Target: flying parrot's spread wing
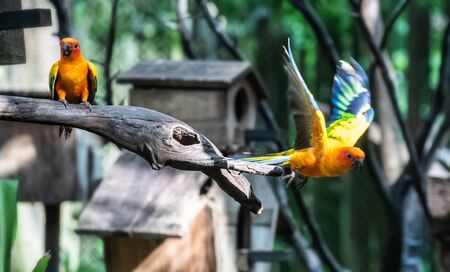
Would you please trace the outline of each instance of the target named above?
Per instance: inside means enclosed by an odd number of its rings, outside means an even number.
[[[317,151],[322,151],[326,142],[326,135],[325,122],[323,114],[319,109],[318,105],[303,79],[298,69],[292,54],[289,41],[288,42],[288,49],[284,48],[284,66],[289,78],[290,83],[289,96],[290,105],[294,112],[294,118],[297,133],[296,138],[295,148],[300,149],[311,147],[315,147]]]
[[[328,139],[338,146],[353,146],[370,125],[374,118],[374,111],[371,105],[371,99],[370,95],[367,75],[362,68],[355,60],[351,60],[351,65],[343,61],[339,62],[332,89],[331,116],[327,132]]]
[[[49,75],[49,87],[52,101],[53,100],[58,100],[57,95],[55,89],[56,83],[59,67],[59,60],[52,65]]]
[[[95,65],[88,61],[87,60],[88,66],[88,84],[89,92],[88,101],[92,103],[93,103],[95,96],[97,88],[98,74],[97,70],[95,66]]]

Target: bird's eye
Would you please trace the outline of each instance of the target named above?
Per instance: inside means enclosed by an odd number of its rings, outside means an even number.
[[[78,48],[78,44],[76,44],[75,43],[74,48]]]
[[[347,159],[351,160],[353,156],[352,155],[351,153],[347,153],[346,156]]]

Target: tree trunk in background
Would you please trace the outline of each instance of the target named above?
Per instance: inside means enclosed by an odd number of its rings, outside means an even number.
[[[375,99],[376,115],[381,131],[382,136],[381,149],[381,155],[385,172],[389,183],[392,184],[400,174],[402,167],[406,162],[407,158],[405,145],[395,133],[399,131],[399,127],[394,117],[394,112],[391,104],[389,100],[389,96],[381,74],[379,69],[375,69],[373,79],[372,86]],[[364,0],[362,6],[362,14],[377,44],[381,42],[383,31],[383,23],[381,17],[379,0]],[[389,67],[393,67],[389,58],[386,54],[384,56],[385,60]],[[395,74],[391,68],[390,73],[391,77],[395,79]]]
[[[430,177],[427,187],[428,203],[429,203],[431,212],[433,216],[433,236],[438,254],[439,264],[439,271],[450,271],[450,207],[450,202],[448,196],[450,193],[450,188],[448,180],[447,178]],[[450,19],[450,1],[444,1],[444,6],[443,10],[445,15]],[[448,86],[450,80],[447,76],[443,83]],[[446,61],[443,56],[442,61],[447,63],[447,70],[450,70],[448,60]],[[444,43],[446,38],[444,32],[443,34],[442,40]],[[447,144],[448,147],[448,141],[442,141]],[[447,50],[450,50],[450,49],[447,45]]]
[[[408,39],[408,53],[409,65],[407,74],[409,95],[408,96],[408,121],[414,138],[417,138],[417,135],[420,130],[421,119],[420,116],[421,110],[420,106],[425,101],[429,100],[430,96],[428,83],[429,73],[429,64],[428,66],[430,45],[429,46],[430,36],[430,23],[429,6],[413,1],[409,9],[408,19],[410,27]]]
[[[425,218],[416,193],[410,185],[404,195],[398,199],[394,199],[394,203],[402,203],[400,209],[399,218],[398,222],[391,222],[394,224],[401,224],[401,228],[393,227],[390,236],[384,262],[384,269],[398,269],[410,271],[421,271],[422,253],[419,248],[424,241],[424,229]],[[393,110],[380,72],[377,68],[374,72],[374,86],[375,96],[377,100],[377,112],[383,138],[381,149],[382,153],[382,159],[387,177],[389,181],[394,181],[398,176],[404,164],[405,145],[399,143],[394,131],[398,131],[398,125],[393,117]],[[365,0],[362,7],[363,11],[362,14],[371,31],[375,41],[378,43],[381,41],[382,29],[379,0]],[[411,27],[410,33],[418,33],[419,37],[410,39],[410,43],[418,44],[418,47],[422,45],[421,41],[428,39]],[[384,54],[384,58],[389,67],[392,66],[387,54]],[[421,100],[418,99],[413,106],[414,111],[418,113],[418,106],[414,108]],[[417,79],[423,80],[425,85],[429,84],[427,78],[423,79],[422,74]],[[422,56],[416,56],[410,56],[410,58],[422,59]],[[392,68],[390,77],[395,78]],[[427,55],[424,62],[428,61]],[[411,48],[417,48],[412,44]],[[414,25],[423,24],[419,22]],[[414,122],[418,122],[415,118]],[[398,149],[396,153],[394,149]]]
[[[430,37],[429,32],[430,25],[429,8],[425,5],[413,1],[409,9],[408,17],[410,28],[408,40],[409,67],[407,76],[409,84],[408,89],[408,121],[414,138],[416,138],[420,129],[420,105],[426,100],[428,91],[428,79],[429,41]],[[424,260],[423,257],[424,252],[423,248],[428,244],[426,233],[426,220],[423,209],[419,204],[419,199],[417,193],[410,184],[403,199],[402,215],[403,217],[403,240],[402,269],[409,271],[421,271]]]
[[[68,13],[68,9],[66,9],[65,2],[64,0],[50,0],[56,10],[56,14],[58,19],[58,32],[57,34],[60,39],[62,39],[66,37],[70,37],[71,31],[70,17]]]

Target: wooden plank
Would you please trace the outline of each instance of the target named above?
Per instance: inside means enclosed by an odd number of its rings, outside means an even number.
[[[227,131],[226,123],[227,117],[227,96],[226,92],[215,90],[203,91],[195,90],[189,91],[178,89],[172,89],[169,91],[164,91],[160,89],[144,90],[146,89],[134,89],[130,95],[130,104],[134,106],[150,108],[157,111],[164,113],[179,119],[187,123],[197,130],[204,134],[207,138],[213,141],[220,150],[225,150],[228,144],[226,135]]]
[[[294,256],[294,252],[291,250],[266,251],[260,250],[240,250],[238,254],[240,258],[244,258],[248,260],[248,262],[252,263],[253,262],[267,262],[271,263],[276,262],[291,262]]]
[[[111,236],[103,237],[104,247],[104,259],[107,272],[133,271],[139,264],[166,240],[163,238],[146,239],[139,237],[129,237]]]
[[[193,219],[189,226],[189,231],[183,238],[150,239],[146,239],[135,237],[105,237],[105,260],[107,271],[111,272],[128,271],[142,272],[149,271],[218,271],[215,254],[214,237],[214,226],[210,210],[206,207]]]
[[[182,62],[163,60],[158,60],[154,61],[144,62],[133,67],[129,70],[119,75],[118,80],[119,83],[131,83],[137,86],[168,88],[191,89],[209,89],[213,88],[222,89],[226,89],[239,80],[244,78],[251,70],[251,66],[248,62],[238,61],[182,61]]]
[[[22,97],[34,98],[43,99],[50,99],[50,91],[38,91],[26,90],[22,91],[8,90],[0,90],[0,95],[6,95]]]
[[[0,65],[20,64],[26,62],[26,57],[24,37],[24,33],[23,29],[18,29],[14,30],[8,30],[0,31]],[[9,11],[14,11],[21,10],[21,0],[0,0],[0,12]]]
[[[0,31],[3,30],[19,29],[35,27],[50,26],[52,25],[51,17],[51,13],[50,9],[27,9],[29,10],[10,11],[0,12]]]
[[[191,223],[189,227],[189,234],[181,239],[176,239],[172,238],[166,239],[162,245],[145,259],[134,271],[136,272],[157,271],[166,271],[170,272],[183,271],[218,271],[214,241],[215,240],[214,231],[215,226],[212,222],[211,210],[207,208],[201,211]]]
[[[168,92],[157,89],[134,89],[130,95],[130,104],[134,106],[150,108],[157,111],[170,115],[192,125],[192,122],[222,122],[223,124],[227,113],[226,110],[226,101],[227,97],[225,92],[216,90],[209,90],[206,92],[198,90],[192,90],[186,93],[186,90],[178,89],[172,89]],[[221,131],[222,138],[225,132],[226,131]],[[217,139],[210,138],[214,141]]]

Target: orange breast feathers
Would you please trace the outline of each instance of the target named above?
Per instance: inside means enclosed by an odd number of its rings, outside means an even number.
[[[315,158],[313,147],[308,149],[296,150],[290,156],[289,165],[292,170],[301,173],[306,176],[320,176],[319,170],[320,171],[319,165],[320,161]]]
[[[87,99],[89,94],[88,87],[88,64],[80,55],[80,59],[68,60],[62,59],[59,64],[58,79],[55,88],[58,95],[60,99],[64,99],[71,103],[80,103],[88,100]]]
[[[300,173],[305,176],[316,177],[333,177],[342,176],[354,167],[355,167],[355,161],[360,164],[364,159],[365,155],[363,151],[356,147],[339,147],[337,148],[330,148],[324,151],[320,157],[316,157],[316,153],[314,148],[310,148],[298,150],[291,154],[289,164],[292,170]]]
[[[63,103],[66,108],[69,103],[81,103],[87,108],[91,108],[90,103],[93,103],[97,87],[97,69],[93,64],[83,58],[79,42],[72,38],[63,38],[60,43],[60,51],[61,55],[60,60],[54,63],[49,74],[49,86],[51,97],[51,99],[59,101]]]

